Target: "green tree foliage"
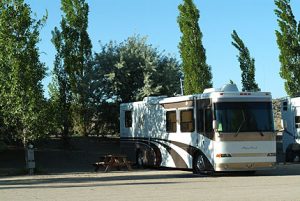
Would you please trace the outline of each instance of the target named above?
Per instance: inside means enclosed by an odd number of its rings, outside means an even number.
[[[49,86],[50,98],[50,107],[52,111],[53,121],[52,129],[53,133],[58,134],[56,133],[61,133],[66,146],[68,142],[68,138],[72,129],[72,118],[71,113],[72,115],[71,108],[72,100],[69,79],[63,65],[62,54],[62,45],[61,34],[56,27],[52,34],[52,42],[57,50],[57,54],[55,56],[54,66],[53,70],[52,81]]]
[[[234,30],[232,34],[231,35],[233,40],[232,45],[239,51],[238,60],[240,64],[240,68],[242,72],[241,74],[242,78],[242,84],[243,86],[242,91],[260,91],[258,85],[255,80],[255,62],[254,58],[251,58],[250,53],[248,49],[245,45],[241,38],[240,38],[235,30]]]
[[[110,42],[105,45],[101,45],[101,51],[95,54],[95,73],[97,76],[93,86],[94,90],[94,97],[91,99],[95,102],[96,110],[95,116],[93,124],[96,132],[103,133],[104,129],[108,133],[113,131],[118,132],[119,125],[118,121],[119,113],[119,102],[130,102],[142,100],[144,96],[161,95],[165,95],[172,96],[180,93],[180,64],[175,58],[158,51],[157,49],[146,43],[147,42],[145,37],[133,36],[121,43]]]
[[[46,16],[40,20],[36,20],[31,17],[32,12],[29,5],[25,4],[23,0],[2,0],[0,3],[0,98],[0,108],[2,116],[2,120],[6,129],[11,132],[11,138],[18,140],[22,140],[25,146],[29,140],[33,140],[38,138],[45,133],[45,129],[43,121],[45,118],[45,103],[41,81],[45,77],[46,69],[44,64],[39,61],[39,51],[37,47],[39,40],[39,32],[46,20]]]
[[[172,96],[179,93],[180,89],[179,77],[180,73],[180,66],[178,62],[175,58],[165,55],[146,43],[146,38],[134,36],[119,44],[111,42],[102,46],[101,51],[95,55],[95,66],[98,76],[97,80],[101,81],[100,85],[105,99],[109,99],[115,102],[128,102],[140,100],[145,96],[158,95],[167,95]]]
[[[52,94],[58,97],[53,97],[53,101],[56,100],[60,104],[56,104],[60,109],[60,118],[63,119],[62,123],[64,136],[69,135],[71,124],[73,119],[75,125],[74,129],[84,135],[88,135],[88,130],[92,115],[90,107],[91,85],[93,72],[92,63],[92,45],[87,31],[88,25],[88,18],[89,8],[87,3],[83,0],[61,0],[63,15],[61,23],[61,31],[56,27],[52,33],[53,35],[52,41],[56,48],[57,52],[54,64],[54,74],[55,76],[52,88],[54,90],[56,87],[57,92]]]
[[[285,81],[285,89],[288,95],[292,96],[296,96],[300,94],[300,23],[297,23],[293,14],[290,4],[290,0],[275,0],[275,3],[278,9],[275,9],[275,14],[277,15],[278,19],[277,19],[280,30],[276,30],[277,43],[280,51],[279,59],[281,63],[280,75]]]
[[[211,68],[206,62],[206,57],[205,50],[202,44],[202,33],[199,27],[198,22],[200,16],[199,11],[194,4],[192,0],[184,0],[184,3],[178,7],[180,13],[177,20],[179,24],[180,29],[182,33],[181,40],[179,44],[180,53],[181,55],[183,68],[184,78],[184,93],[187,94],[202,93],[204,89],[212,87],[212,79]]]

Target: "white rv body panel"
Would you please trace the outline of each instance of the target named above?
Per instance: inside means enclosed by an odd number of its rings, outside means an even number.
[[[276,145],[271,141],[267,142],[261,141],[249,141],[241,142],[237,141],[239,142],[215,142],[215,152],[218,153],[230,153],[232,157],[219,158],[215,158],[216,162],[223,163],[227,163],[248,162],[274,162],[275,159],[276,161],[276,156],[268,157],[267,158],[267,154],[271,151],[269,150],[276,150]]]
[[[196,156],[201,155],[205,158],[205,162],[213,171],[251,171],[261,169],[266,169],[274,167],[276,160],[276,145],[271,103],[272,99],[270,93],[264,92],[237,92],[234,87],[225,87],[226,91],[219,89],[212,89],[206,90],[206,93],[185,96],[173,97],[147,97],[142,101],[130,103],[125,103],[120,105],[120,129],[121,147],[122,151],[126,153],[132,161],[140,161],[137,157],[142,156],[142,164],[159,167],[165,167],[189,169],[195,169],[195,160]],[[250,123],[240,119],[223,119],[227,116],[230,117],[237,114],[245,118],[251,115],[251,123],[257,127],[257,131],[249,127]],[[267,112],[266,121],[264,118],[265,113],[260,117],[259,111]],[[247,126],[254,131],[245,132]],[[234,127],[233,131],[225,132],[233,128],[230,127]],[[267,121],[266,125],[261,123]],[[232,124],[233,120],[236,124]]]
[[[287,162],[292,162],[298,157],[299,159],[300,155],[300,97],[292,98],[288,97],[281,100],[281,113],[283,132],[282,143],[283,141],[283,153],[284,151],[286,157],[285,158]]]

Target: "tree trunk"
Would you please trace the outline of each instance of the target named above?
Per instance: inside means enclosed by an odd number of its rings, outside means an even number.
[[[63,142],[63,147],[65,148],[69,148],[70,146],[69,130],[69,126],[68,121],[67,119],[63,126],[62,138]]]

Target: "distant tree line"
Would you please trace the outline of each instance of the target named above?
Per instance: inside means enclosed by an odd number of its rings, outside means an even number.
[[[119,104],[123,102],[130,102],[140,100],[147,96],[165,95],[172,96],[180,94],[180,79],[183,78],[185,94],[200,93],[206,88],[212,87],[212,77],[211,68],[206,62],[206,53],[202,43],[202,34],[199,25],[200,14],[192,0],[186,0],[178,7],[179,13],[177,21],[182,34],[179,46],[182,63],[172,56],[148,44],[146,38],[138,35],[134,35],[119,43],[111,41],[106,44],[100,44],[102,50],[94,53],[88,31],[88,21],[89,7],[85,0],[61,0],[61,9],[63,14],[59,25],[52,32],[52,42],[56,50],[52,73],[52,81],[49,87],[50,98],[45,98],[42,83],[47,71],[46,65],[39,58],[40,52],[38,45],[40,32],[47,19],[47,13],[40,19],[35,19],[29,5],[22,0],[1,0],[0,6],[0,139],[9,142],[22,142],[24,147],[28,142],[54,135],[60,136],[67,146],[69,137],[76,135],[81,135],[85,136],[115,134],[119,131]],[[281,70],[280,74],[285,81],[286,90],[288,94],[294,96],[299,94],[300,86],[300,24],[296,22],[290,6],[290,0],[274,0],[277,7],[275,12],[278,17],[278,22],[280,30],[276,31],[277,41],[280,51]],[[242,73],[243,91],[256,91],[260,90],[255,80],[255,60],[251,57],[248,48],[234,30],[232,36],[232,44],[239,52],[238,59]]]

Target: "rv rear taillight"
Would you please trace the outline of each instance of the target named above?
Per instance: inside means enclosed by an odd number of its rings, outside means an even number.
[[[224,93],[220,93],[220,95],[224,95]]]
[[[219,158],[227,157],[231,157],[231,154],[216,154],[216,157]]]

